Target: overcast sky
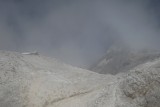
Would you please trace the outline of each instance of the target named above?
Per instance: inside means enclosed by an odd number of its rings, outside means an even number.
[[[131,47],[138,48],[155,48],[159,49],[159,42],[160,38],[159,33],[159,19],[160,14],[159,10],[160,4],[159,0],[0,0],[0,50],[10,50],[22,52],[30,51],[34,51],[36,50],[43,54],[57,58],[67,63],[84,68],[90,65],[95,61],[103,56],[106,52],[109,46],[113,45],[115,42],[119,41],[124,43]]]

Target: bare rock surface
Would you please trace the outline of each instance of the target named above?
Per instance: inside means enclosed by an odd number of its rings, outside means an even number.
[[[149,62],[140,65],[133,69],[128,73],[122,73],[114,76],[110,75],[99,74],[94,72],[78,68],[68,65],[51,58],[39,55],[25,55],[18,53],[14,52],[0,51],[0,107],[160,107],[160,61],[159,59]]]
[[[118,45],[119,46],[115,45],[117,46],[112,46],[107,52],[105,56],[90,67],[90,70],[103,74],[112,74],[114,75],[120,72],[126,72],[141,64],[145,63],[149,61],[156,60],[154,59],[160,58],[160,52],[156,50],[147,49],[143,49],[139,50],[130,48],[130,47]]]

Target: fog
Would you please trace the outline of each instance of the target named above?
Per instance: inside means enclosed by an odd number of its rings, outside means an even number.
[[[35,50],[42,54],[54,57],[69,64],[84,68],[86,68],[106,54],[107,49],[112,45],[118,42],[123,43],[130,47],[137,49],[149,48],[152,49],[152,48],[159,49],[159,42],[160,38],[159,33],[159,8],[158,10],[159,5],[157,0],[0,0],[0,50],[8,50],[22,52],[35,51]]]

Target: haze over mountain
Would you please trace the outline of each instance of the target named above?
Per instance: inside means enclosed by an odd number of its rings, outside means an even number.
[[[0,0],[0,107],[160,107],[160,35],[160,1],[158,0]],[[76,66],[81,68],[74,67]]]
[[[32,51],[38,50],[37,51],[48,56],[51,56],[70,64],[81,67],[87,68],[94,63],[99,59],[106,54],[106,52],[110,46],[112,46],[115,42],[120,41],[124,43],[128,46],[136,48],[154,48],[159,49],[159,43],[160,39],[159,34],[159,10],[160,4],[159,0],[66,0],[1,0],[0,3],[0,50],[12,50],[21,52]]]
[[[160,52],[159,50],[149,49],[135,49],[127,46],[123,44],[118,44],[111,46],[108,50],[105,56],[103,57],[98,61],[90,67],[90,70],[103,74],[116,74],[122,72],[126,72],[132,69],[137,66],[146,62],[155,60],[156,59],[160,58]]]

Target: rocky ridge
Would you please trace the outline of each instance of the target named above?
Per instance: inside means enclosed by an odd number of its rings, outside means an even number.
[[[130,47],[118,45],[114,45],[109,49],[108,50],[105,56],[98,61],[90,67],[90,70],[93,71],[103,74],[112,74],[114,75],[120,72],[126,72],[141,64],[145,63],[149,61],[152,61],[158,58],[160,58],[160,52],[156,50],[146,49],[141,49],[139,50],[130,48]]]
[[[50,58],[40,55],[23,55],[19,53],[14,52],[0,51],[0,106],[3,107],[159,107],[160,103],[160,59],[157,58],[156,60],[148,61],[135,67],[126,73],[121,73],[113,76],[109,74],[108,75],[100,74],[90,71],[78,68],[65,64],[54,59]]]

